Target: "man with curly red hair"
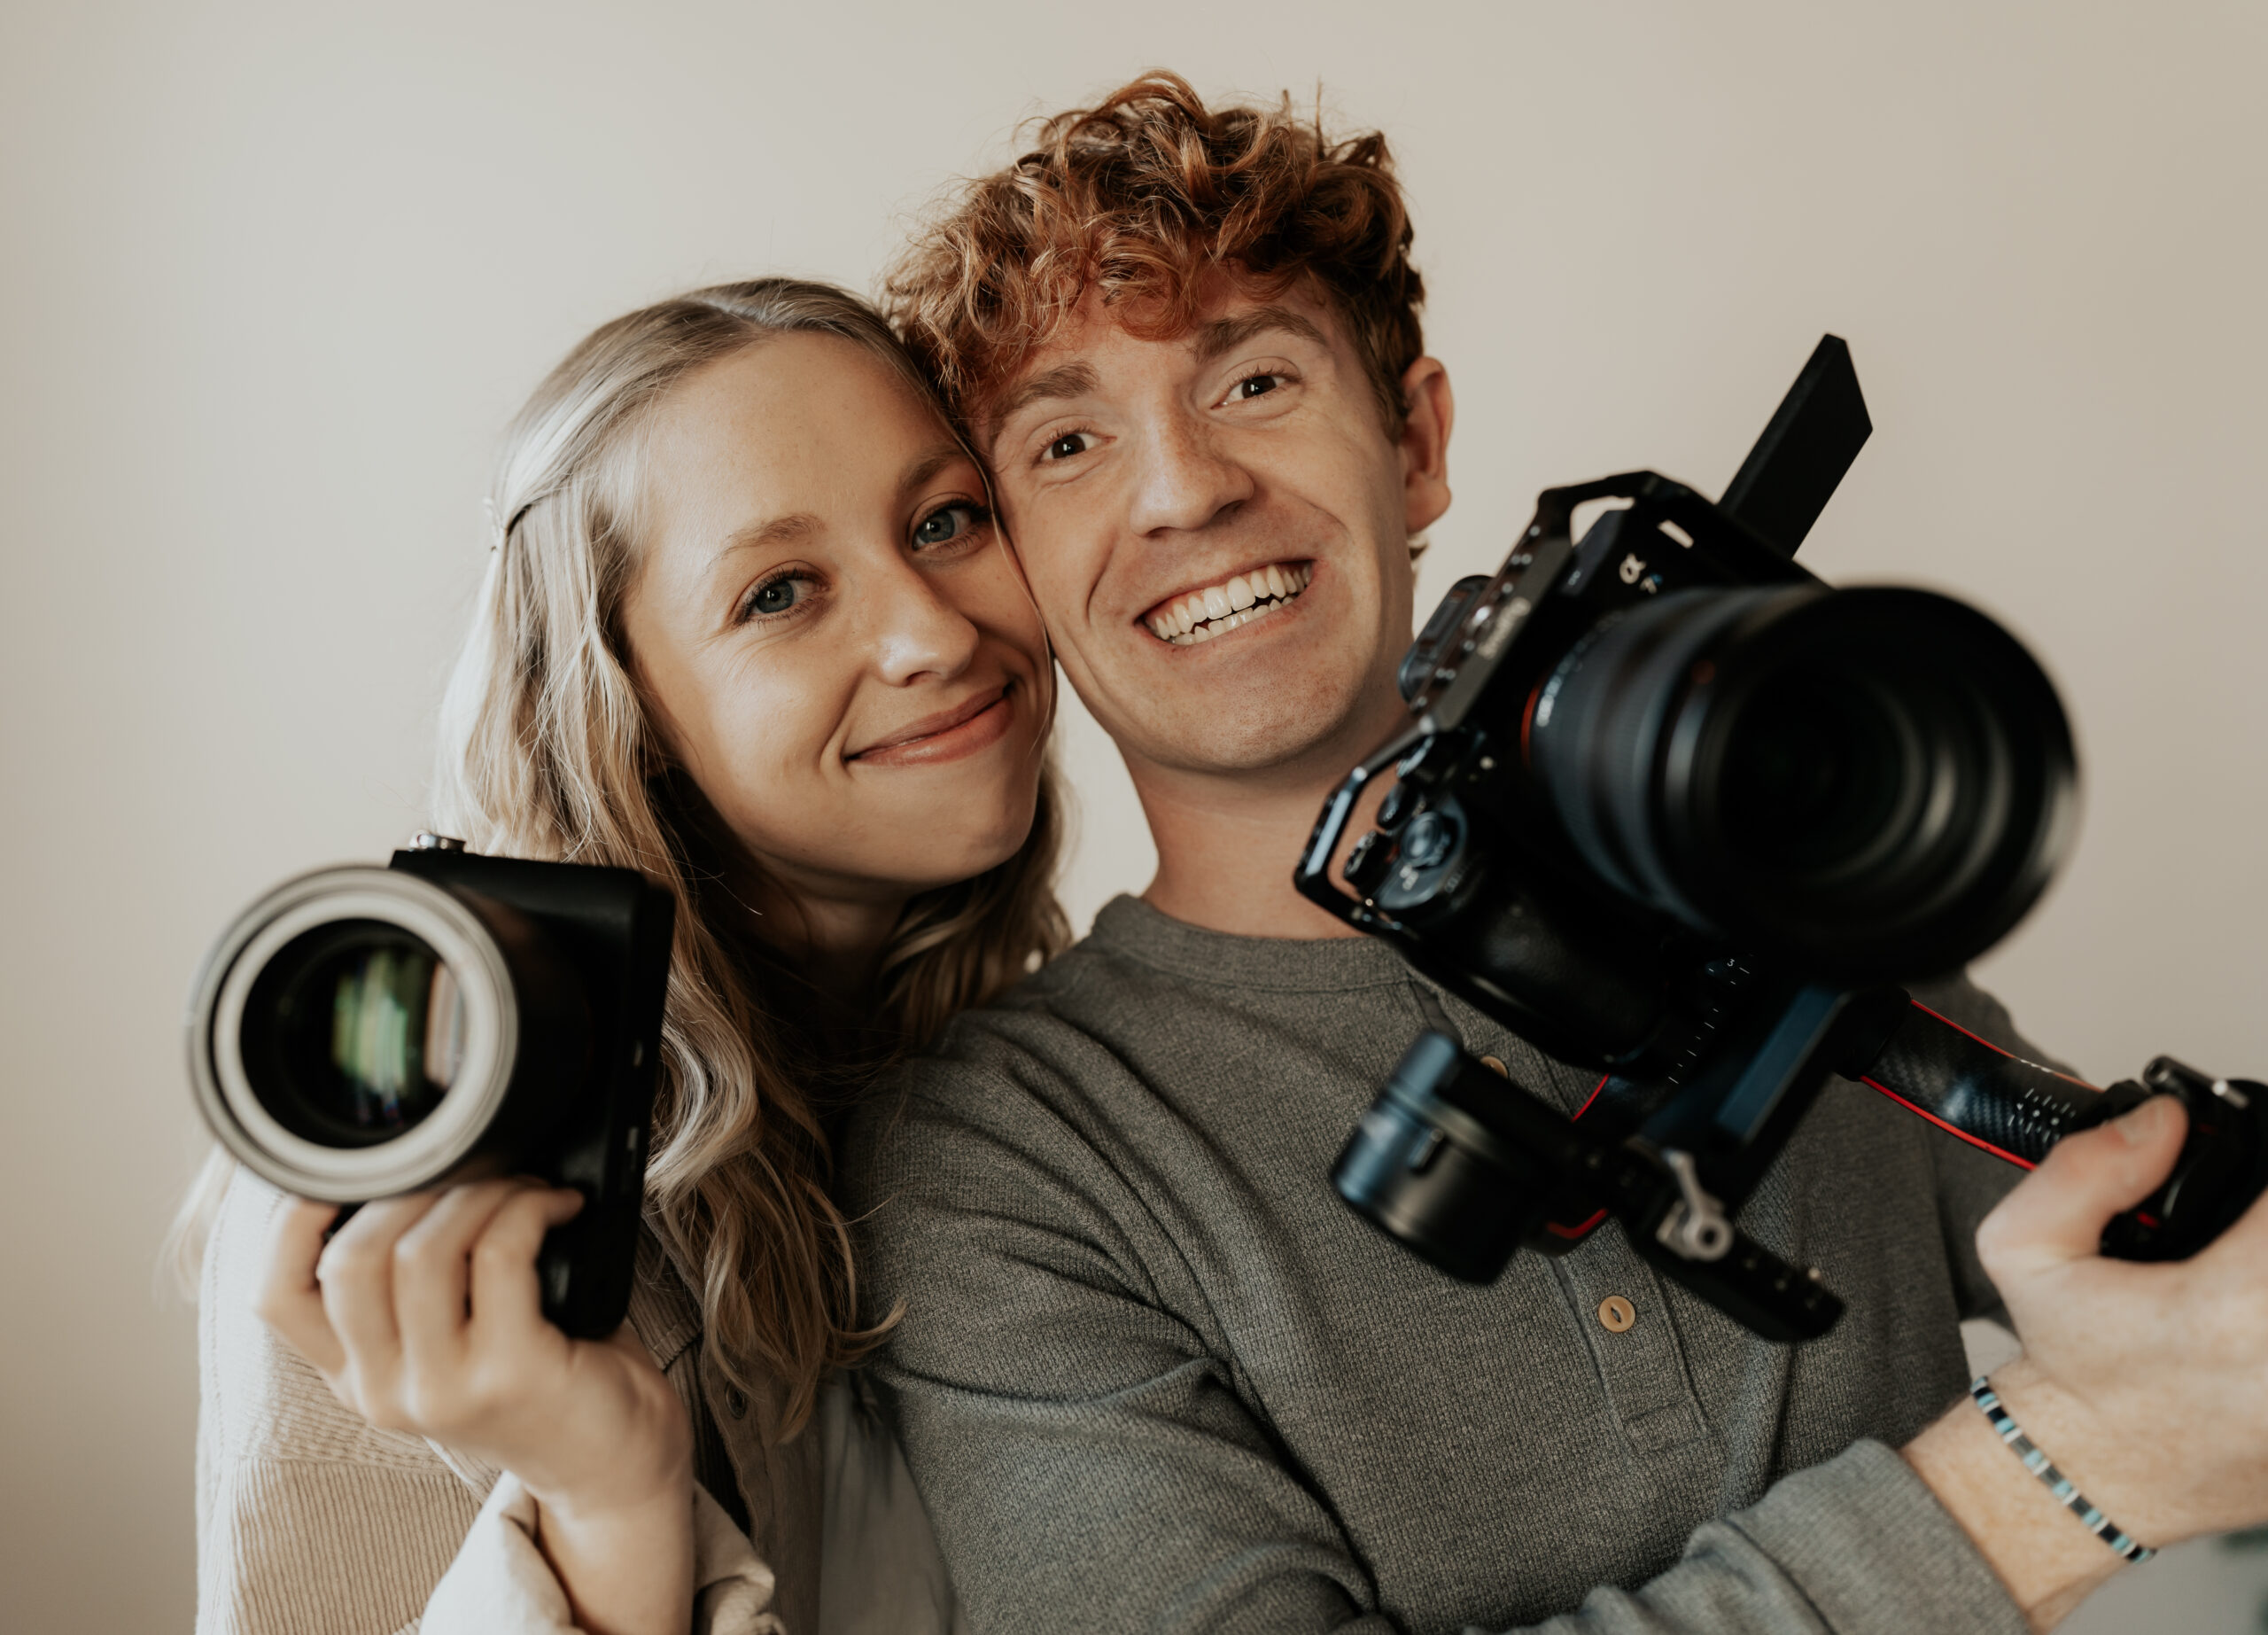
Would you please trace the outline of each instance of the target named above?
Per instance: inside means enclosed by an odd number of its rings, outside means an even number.
[[[1324,797],[1403,716],[1393,676],[1412,631],[1414,541],[1445,510],[1453,401],[1445,369],[1424,353],[1409,217],[1382,136],[1335,141],[1285,105],[1209,107],[1177,77],[1155,74],[1043,125],[1031,152],[964,188],[907,253],[890,283],[898,322],[938,373],[995,471],[999,502],[1067,676],[1122,752],[1158,846],[1157,876],[999,1008],[971,1016],[851,1133],[845,1178],[864,1208],[874,1309],[906,1306],[880,1370],[972,1626],[987,1631],[1550,1628],[1561,1631],[2019,1631],[2049,1623],[2118,1563],[1963,1404],[1962,1315],[2012,1311],[2031,1351],[1994,1382],[2023,1425],[2135,1536],[2155,1544],[2268,1517],[2268,1396],[2250,1387],[2268,1326],[2268,1215],[2256,1214],[2190,1268],[2135,1268],[2095,1257],[2101,1226],[2164,1174],[2180,1121],[2149,1111],[2067,1143],[1998,1210],[2008,1172],[1871,1094],[1824,1095],[1742,1218],[1781,1255],[1822,1266],[1851,1309],[1830,1336],[1795,1351],[1767,1344],[1655,1275],[1612,1227],[1557,1261],[1525,1255],[1490,1289],[1451,1283],[1340,1206],[1324,1180],[1347,1133],[1417,1028],[1439,1025],[1572,1112],[1591,1078],[1549,1059],[1298,897],[1289,874]],[[1985,1034],[2012,1035],[2001,1008],[1959,979],[1930,1002]]]

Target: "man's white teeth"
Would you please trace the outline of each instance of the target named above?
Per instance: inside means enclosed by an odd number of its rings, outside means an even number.
[[[1185,595],[1147,622],[1159,639],[1178,645],[1194,645],[1260,618],[1299,595],[1312,580],[1312,564],[1274,564],[1231,578],[1223,584]]]

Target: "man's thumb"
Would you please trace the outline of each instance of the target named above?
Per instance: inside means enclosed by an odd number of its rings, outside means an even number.
[[[1996,1283],[2062,1262],[2097,1255],[2102,1230],[2112,1217],[2145,1199],[2170,1173],[2186,1133],[2186,1115],[2174,1097],[2158,1094],[2116,1120],[2057,1142],[2042,1163],[1983,1222],[1977,1235],[1979,1254]]]

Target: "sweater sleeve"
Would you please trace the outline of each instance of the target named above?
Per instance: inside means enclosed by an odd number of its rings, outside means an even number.
[[[960,1062],[949,1071],[972,1075],[940,1101],[920,1092],[866,1123],[853,1141],[854,1206],[865,1212],[870,1292],[878,1311],[903,1298],[906,1312],[876,1367],[971,1625],[992,1631],[1384,1631],[1391,1629],[1360,1551],[1235,1387],[1234,1364],[1203,1343],[1199,1314],[1177,1315],[1124,1241],[1104,1199],[1119,1180],[1069,1129],[1050,1123],[1008,1074]],[[1774,1485],[1755,1506],[1697,1528],[1679,1563],[1632,1591],[1605,1586],[1534,1629],[1557,1635],[1904,1635],[1915,1629],[1957,1628],[1981,1635],[2022,1635],[2024,1622],[1961,1530],[1895,1453],[1867,1442]]]
[[[419,1635],[570,1635],[575,1629],[567,1596],[536,1542],[537,1503],[518,1479],[508,1473],[500,1480],[478,1514],[458,1553],[424,1608]],[[747,1538],[708,1492],[696,1484],[694,1490],[695,1556],[695,1635],[785,1635],[771,1608],[774,1577]]]
[[[207,1242],[200,1289],[200,1351],[198,1635],[393,1635],[414,1629],[479,1507],[479,1498],[423,1438],[374,1429],[336,1400],[315,1369],[261,1322],[252,1306],[283,1195],[240,1170],[229,1186]]]

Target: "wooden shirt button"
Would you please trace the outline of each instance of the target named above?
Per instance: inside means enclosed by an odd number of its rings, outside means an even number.
[[[1612,1332],[1621,1333],[1632,1328],[1636,1320],[1636,1312],[1631,1302],[1619,1295],[1611,1295],[1604,1299],[1597,1308],[1597,1317],[1603,1327]]]
[[[1480,1063],[1502,1077],[1509,1078],[1509,1071],[1506,1064],[1495,1055],[1484,1055],[1480,1058]]]

